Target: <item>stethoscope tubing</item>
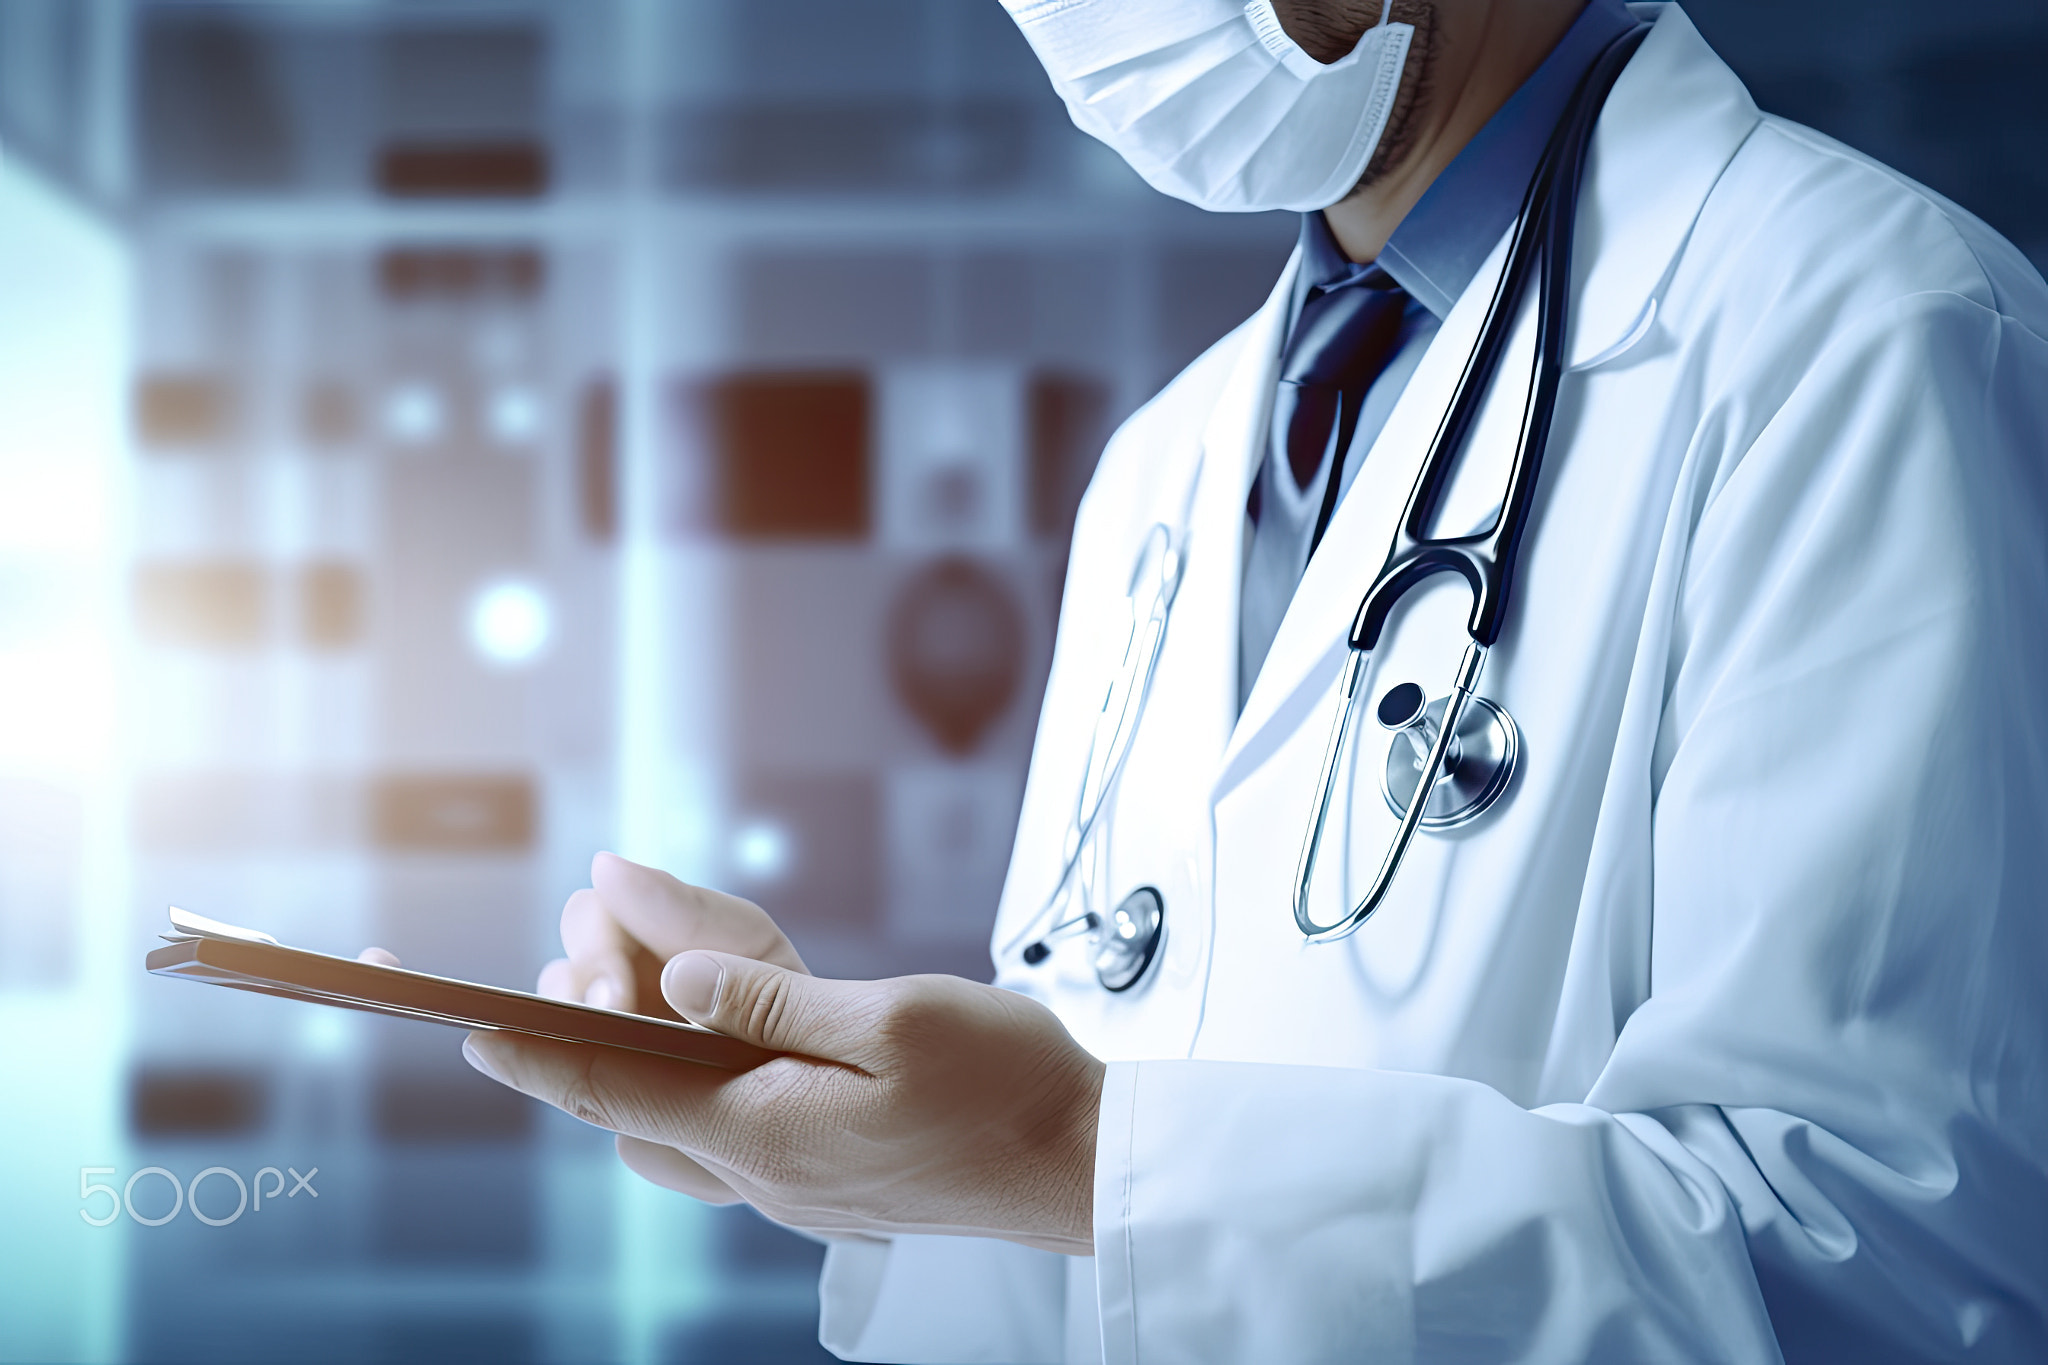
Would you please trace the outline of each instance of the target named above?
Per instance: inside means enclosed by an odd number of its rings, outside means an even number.
[[[1555,410],[1570,306],[1572,248],[1582,175],[1594,128],[1609,91],[1648,30],[1644,25],[1610,44],[1586,75],[1564,122],[1555,130],[1530,185],[1482,330],[1414,484],[1386,561],[1362,600],[1351,630],[1337,708],[1323,756],[1292,889],[1292,911],[1297,927],[1309,943],[1331,943],[1353,935],[1382,906],[1420,825],[1491,648],[1499,636]],[[1337,768],[1355,717],[1362,676],[1393,606],[1416,584],[1445,571],[1465,578],[1474,596],[1466,647],[1440,729],[1399,825],[1367,890],[1343,917],[1327,925],[1314,920],[1309,904]],[[1477,535],[1436,539],[1427,535],[1458,454],[1473,431],[1513,331],[1533,268],[1539,293],[1535,367],[1500,513],[1492,527]]]
[[[1048,918],[1058,921],[1076,874],[1088,852],[1096,830],[1127,759],[1154,682],[1173,603],[1185,569],[1186,517],[1179,537],[1159,522],[1150,527],[1140,558],[1142,564],[1154,536],[1165,535],[1159,581],[1144,621],[1135,623],[1122,661],[1104,692],[1104,700],[1095,717],[1081,783],[1063,847],[1063,861],[1059,875],[1037,911],[999,950],[998,956],[1005,956],[1036,936],[1040,942],[1084,921],[1099,921],[1092,908],[1039,934],[1039,929]]]
[[[1366,893],[1344,918],[1329,925],[1317,925],[1309,911],[1308,903],[1343,742],[1354,715],[1365,654],[1354,651],[1347,660],[1341,686],[1344,695],[1329,734],[1312,803],[1312,815],[1297,865],[1293,899],[1294,921],[1307,942],[1314,944],[1334,942],[1349,936],[1377,911],[1391,889],[1393,880],[1425,815],[1428,800],[1475,690],[1488,650],[1475,641],[1468,644],[1441,727],[1424,763],[1423,775]]]

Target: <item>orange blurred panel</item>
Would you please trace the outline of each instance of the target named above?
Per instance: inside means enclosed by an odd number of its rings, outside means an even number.
[[[136,383],[134,417],[137,440],[145,447],[159,449],[188,449],[214,447],[227,442],[234,424],[234,395],[229,382],[218,376],[196,373],[159,373],[140,376]]]
[[[579,403],[577,438],[577,478],[581,524],[587,537],[600,544],[609,543],[616,539],[618,519],[617,400],[616,384],[608,375],[590,379]]]
[[[326,449],[349,444],[360,436],[362,424],[360,406],[355,390],[343,381],[323,379],[308,383],[301,397],[299,418],[302,435],[309,446]]]
[[[718,472],[720,530],[749,539],[859,539],[867,536],[870,520],[870,392],[866,375],[844,372],[736,374],[707,384],[704,391]]]
[[[132,601],[137,629],[150,644],[233,650],[261,645],[266,635],[270,584],[264,565],[240,560],[142,563],[134,569]]]
[[[262,1129],[271,1110],[271,1085],[264,1073],[246,1069],[144,1067],[130,1078],[129,1115],[131,1131],[139,1137],[156,1139],[243,1135]]]
[[[445,775],[389,775],[374,781],[371,794],[373,839],[379,847],[394,851],[489,852],[524,850],[534,845],[538,820],[538,799],[534,780],[525,774],[453,774]]]
[[[546,148],[530,139],[471,143],[394,143],[382,148],[377,161],[377,185],[382,192],[392,197],[529,198],[545,195],[549,181],[549,158]]]
[[[1030,523],[1033,534],[1041,539],[1063,541],[1069,539],[1080,501],[1109,432],[1109,388],[1102,380],[1086,375],[1046,371],[1032,376],[1027,396],[1030,473]]]
[[[308,563],[299,567],[294,579],[298,636],[306,646],[321,649],[339,649],[361,644],[365,630],[366,594],[363,573],[354,565],[336,561]]]

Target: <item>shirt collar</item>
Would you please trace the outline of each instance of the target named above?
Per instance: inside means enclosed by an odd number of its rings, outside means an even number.
[[[1607,46],[1639,24],[1621,0],[1591,0],[1549,55],[1448,165],[1398,227],[1375,263],[1439,320],[1446,317],[1517,214],[1541,153],[1585,72]],[[1300,279],[1322,288],[1340,287],[1373,267],[1351,262],[1338,246],[1321,212],[1303,214]]]
[[[1339,288],[1373,268],[1374,263],[1361,264],[1351,261],[1343,252],[1321,212],[1303,213],[1299,241],[1301,260],[1298,294],[1309,288],[1328,290]]]

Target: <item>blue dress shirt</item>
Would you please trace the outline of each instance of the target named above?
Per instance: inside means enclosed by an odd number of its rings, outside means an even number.
[[[1294,288],[1289,323],[1291,333],[1310,287],[1337,288],[1379,265],[1410,295],[1396,349],[1364,398],[1341,473],[1340,501],[1440,326],[1516,216],[1543,149],[1585,73],[1610,44],[1639,25],[1622,0],[1591,0],[1550,54],[1439,175],[1396,230],[1375,263],[1357,264],[1343,254],[1320,211],[1303,214],[1300,240],[1301,266]]]

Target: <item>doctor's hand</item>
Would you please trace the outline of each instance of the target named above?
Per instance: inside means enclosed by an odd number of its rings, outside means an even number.
[[[677,1017],[663,1001],[659,981],[662,966],[677,953],[692,949],[707,949],[744,956],[802,972],[808,970],[792,945],[764,910],[749,901],[710,889],[689,885],[663,872],[608,853],[598,853],[591,864],[591,888],[571,894],[561,916],[561,936],[567,957],[548,963],[539,974],[538,992],[549,997],[669,1019]]]
[[[621,1156],[642,1176],[712,1201],[742,1197],[773,1220],[822,1233],[940,1233],[993,1236],[1070,1254],[1091,1254],[1096,1121],[1103,1066],[1074,1041],[1051,1012],[1021,995],[947,976],[920,976],[870,982],[819,979],[788,966],[727,952],[688,951],[669,960],[658,981],[666,1000],[682,1017],[786,1054],[740,1075],[644,1054],[493,1032],[471,1033],[464,1051],[480,1071],[621,1137]]]
[[[567,956],[548,963],[539,974],[538,994],[671,1020],[680,1017],[664,1002],[659,981],[663,965],[676,954],[691,949],[711,949],[744,956],[802,972],[808,971],[793,946],[764,910],[745,899],[685,883],[665,872],[601,852],[593,858],[590,888],[571,894],[561,916],[561,937]],[[675,1149],[621,1134],[616,1143],[623,1162],[645,1179],[714,1204],[738,1203],[741,1196],[716,1176]]]

